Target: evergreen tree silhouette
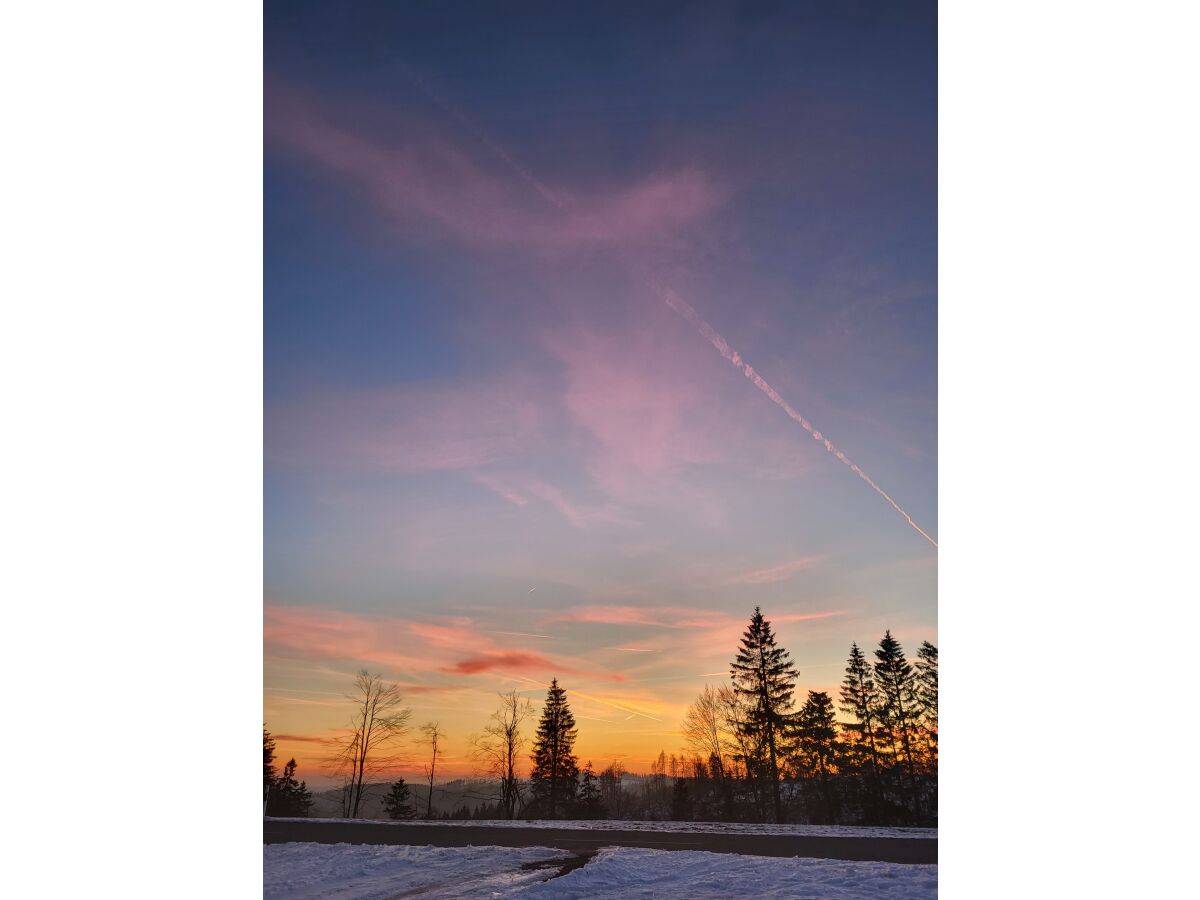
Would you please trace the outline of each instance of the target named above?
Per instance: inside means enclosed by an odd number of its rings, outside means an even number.
[[[557,680],[553,678],[537,729],[532,757],[534,767],[530,777],[530,787],[538,810],[546,819],[563,817],[574,805],[578,768],[573,749],[577,733],[575,721],[568,704],[565,690],[558,686]]]
[[[384,810],[392,820],[400,820],[411,819],[415,817],[415,809],[412,803],[411,791],[403,778],[399,778],[396,782],[392,784],[389,793],[384,796],[383,801]]]
[[[887,630],[875,652],[874,672],[881,699],[879,714],[882,731],[885,735],[897,764],[907,770],[908,779],[914,805],[917,803],[915,762],[913,745],[918,702],[914,669],[907,660],[900,644]]]
[[[873,820],[879,813],[881,764],[878,733],[880,697],[869,662],[856,642],[852,644],[840,692],[840,710],[853,721],[843,724],[844,731],[851,737],[846,749],[847,763],[861,778],[866,797],[863,802],[866,819]]]
[[[811,800],[809,807],[810,821],[821,823],[834,823],[838,813],[834,780],[838,773],[841,751],[832,699],[824,692],[809,691],[806,701],[797,718],[796,739],[796,765],[800,776],[808,781]]]
[[[747,719],[741,727],[763,752],[765,769],[763,776],[769,781],[775,822],[784,821],[780,781],[780,761],[784,754],[784,743],[793,718],[793,692],[797,674],[786,650],[777,646],[770,624],[756,606],[748,629],[744,632],[738,654],[731,666],[732,681],[737,694],[745,699],[749,707]]]
[[[311,794],[306,787],[306,783],[295,778],[296,760],[292,757],[285,766],[282,774],[276,781],[268,798],[267,815],[282,817],[307,817],[312,804]]]
[[[577,806],[579,817],[583,819],[605,819],[606,813],[598,781],[590,760],[582,770],[579,789]]]
[[[264,802],[268,802],[270,794],[276,780],[276,771],[274,763],[275,753],[275,742],[264,726],[263,731],[263,774]]]
[[[923,641],[918,651],[918,660],[916,664],[916,695],[921,729],[924,736],[926,761],[931,772],[936,775],[937,757],[938,714],[938,648],[927,641]]]

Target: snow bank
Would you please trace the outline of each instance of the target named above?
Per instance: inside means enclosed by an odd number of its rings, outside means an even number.
[[[345,900],[388,900],[413,891],[424,897],[451,898],[509,898],[523,896],[523,889],[554,874],[558,869],[521,870],[522,864],[561,859],[570,855],[564,851],[545,848],[372,846],[341,844],[289,843],[264,846],[264,899],[312,900],[335,897]]]
[[[863,900],[886,897],[890,900],[929,900],[937,896],[937,865],[908,865],[874,862],[845,862],[819,859],[762,857],[692,851],[661,851],[645,849],[615,848],[603,850],[591,863],[568,874],[525,889],[518,896],[532,900],[614,900],[629,898],[688,898],[692,900],[720,900],[741,895],[782,900]]]
[[[763,834],[826,837],[913,838],[938,839],[937,828],[841,826],[704,822],[659,822],[604,820],[432,820],[409,820],[394,822],[388,820],[325,818],[291,819],[282,818],[273,821],[321,822],[345,824],[398,825],[539,828],[598,830],[617,830],[682,833],[747,834]]]
[[[523,864],[562,860],[570,854],[548,848],[371,846],[340,844],[289,843],[264,846],[264,896],[267,900],[333,898],[341,900],[389,900],[401,896],[418,895],[425,898],[528,898],[532,900],[620,900],[627,898],[681,898],[715,900],[738,896],[784,900],[867,900],[885,896],[890,900],[931,900],[937,896],[937,866],[749,856],[692,851],[663,851],[633,848],[605,848],[587,865],[555,878],[558,868],[521,869]]]

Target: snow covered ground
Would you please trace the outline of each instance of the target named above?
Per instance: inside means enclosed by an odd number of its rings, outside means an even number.
[[[887,838],[921,838],[938,839],[937,828],[836,826],[792,824],[718,823],[694,822],[659,822],[604,820],[572,820],[568,821],[548,820],[408,820],[397,822],[370,819],[350,820],[340,818],[326,819],[292,819],[281,818],[272,821],[325,822],[343,824],[371,824],[503,827],[603,830],[618,830],[687,833],[754,834]]]
[[[519,897],[523,888],[532,886],[555,873],[556,869],[521,869],[526,864],[565,859],[571,855],[566,851],[543,848],[469,847],[461,848],[301,843],[264,845],[264,900],[316,900],[321,897],[342,900],[385,900],[410,895],[443,898],[502,898]]]
[[[847,900],[885,896],[892,900],[924,900],[937,897],[937,867],[799,858],[774,858],[690,851],[663,851],[635,848],[607,848],[585,865],[558,877],[555,862],[569,859],[569,853],[545,848],[371,846],[340,844],[289,843],[264,846],[264,898],[336,898],[340,900],[385,900],[405,896],[436,898],[529,898],[533,900],[564,900],[684,897],[703,900],[742,895],[793,900]],[[550,863],[549,867],[527,867],[540,863]]]

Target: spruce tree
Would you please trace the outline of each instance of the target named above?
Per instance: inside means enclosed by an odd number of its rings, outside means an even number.
[[[809,691],[806,702],[797,717],[796,740],[798,767],[804,777],[817,778],[828,778],[836,773],[841,749],[837,737],[837,726],[832,700],[826,692]]]
[[[295,778],[296,760],[292,757],[285,766],[282,774],[276,781],[268,798],[267,815],[281,817],[307,817],[312,804],[311,794],[306,787],[306,783]]]
[[[923,641],[918,651],[918,660],[916,664],[916,694],[921,729],[925,739],[925,753],[928,765],[932,773],[936,776],[937,759],[938,713],[938,648],[927,641]]]
[[[876,661],[874,665],[875,677],[881,697],[880,715],[881,729],[890,745],[893,755],[907,770],[910,786],[916,797],[914,743],[917,707],[915,674],[912,666],[907,661],[900,643],[893,638],[888,629],[875,652]]]
[[[832,698],[825,692],[809,691],[806,702],[797,717],[796,740],[796,766],[799,774],[806,782],[806,793],[810,796],[809,809],[810,822],[834,823],[839,815],[835,779],[838,773],[842,747],[837,739],[838,733]]]
[[[543,817],[553,819],[565,814],[574,804],[578,769],[573,747],[577,732],[575,720],[567,702],[565,690],[558,686],[557,680],[553,678],[537,730],[532,758],[534,765],[530,778],[531,791],[538,809]]]
[[[580,782],[577,806],[579,818],[591,820],[605,818],[606,813],[599,784],[590,760],[582,770]]]
[[[274,765],[275,751],[275,742],[264,726],[263,731],[263,773],[264,803],[269,801],[270,794],[276,780],[276,770]]]
[[[396,782],[392,784],[389,793],[384,796],[383,801],[384,810],[392,820],[403,820],[415,818],[415,809],[413,805],[410,790],[403,778],[399,778]]]
[[[852,644],[840,693],[842,712],[853,720],[842,727],[852,736],[851,761],[856,769],[872,780],[878,777],[880,760],[877,742],[879,695],[869,663],[856,642]]]
[[[746,701],[748,708],[747,720],[741,727],[763,753],[764,776],[770,782],[775,822],[784,820],[780,781],[780,761],[784,754],[784,742],[793,718],[793,692],[797,674],[786,650],[777,646],[770,624],[756,606],[748,629],[744,633],[738,654],[730,668],[735,691]]]

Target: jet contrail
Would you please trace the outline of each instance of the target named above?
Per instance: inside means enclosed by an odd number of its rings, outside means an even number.
[[[688,322],[728,361],[817,440],[823,444],[826,450],[847,466],[881,496],[919,533],[937,549],[938,543],[917,524],[905,510],[861,469],[778,394],[736,351],[732,350],[724,338],[703,319],[690,304],[681,298],[669,287],[656,286],[656,290],[667,305]]]
[[[825,447],[827,451],[840,460],[882,497],[920,534],[934,547],[939,548],[937,542],[915,522],[907,512],[869,476],[783,399],[693,308],[670,288],[661,286],[651,278],[652,287],[673,310],[690,323],[733,365]],[[433,101],[507,165],[513,171],[537,191],[542,198],[562,212],[569,213],[571,208],[469,119],[438,94],[411,67],[403,66],[410,80]]]
[[[402,62],[401,67],[412,82],[430,99],[489,150],[508,165],[515,173],[531,186],[549,203],[564,212],[569,211],[569,205],[542,183],[485,132],[431,87],[419,73]]]

